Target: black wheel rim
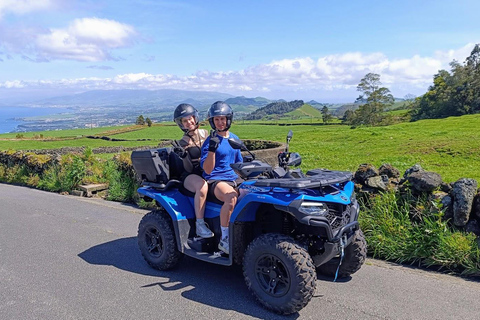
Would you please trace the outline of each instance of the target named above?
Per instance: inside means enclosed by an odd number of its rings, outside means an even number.
[[[290,275],[284,263],[276,256],[271,254],[265,254],[258,258],[255,267],[255,274],[261,289],[270,296],[276,297],[280,297],[284,295],[289,291],[291,283]]]
[[[145,241],[147,249],[150,255],[154,256],[155,257],[159,257],[162,255],[163,251],[163,243],[161,235],[157,228],[156,228],[152,226],[146,228],[145,237]]]

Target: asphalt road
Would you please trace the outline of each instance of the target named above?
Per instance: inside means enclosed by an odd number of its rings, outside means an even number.
[[[334,283],[331,278],[318,278],[316,294],[309,304],[297,314],[281,317],[266,310],[256,303],[246,288],[239,269],[213,265],[186,257],[177,269],[165,273],[149,268],[139,253],[136,242],[136,228],[145,211],[130,206],[99,200],[60,195],[22,187],[0,184],[0,319],[224,319],[370,319],[480,319],[478,301],[480,290],[480,282],[369,259],[361,270],[348,279]]]

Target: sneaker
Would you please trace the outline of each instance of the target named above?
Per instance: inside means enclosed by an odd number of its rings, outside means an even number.
[[[230,238],[226,237],[221,239],[220,240],[218,247],[220,250],[227,254],[229,254],[229,239]]]
[[[196,221],[196,235],[202,238],[210,238],[214,236],[214,233],[209,229],[208,225],[204,222],[202,222]]]

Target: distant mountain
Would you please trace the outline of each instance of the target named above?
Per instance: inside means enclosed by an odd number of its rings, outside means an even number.
[[[244,118],[249,114],[255,111],[259,108],[265,106],[273,101],[262,97],[249,98],[242,96],[238,97],[230,98],[224,101],[231,106],[234,111],[234,115],[236,119]]]
[[[320,109],[324,108],[322,107],[326,105],[328,106],[330,104],[325,103],[321,103],[314,100],[312,100],[306,103],[307,104],[308,104],[315,108]]]
[[[231,106],[235,105],[246,106],[262,107],[272,102],[271,100],[261,97],[251,98],[247,98],[243,96],[239,96],[239,97],[230,98],[225,100],[225,102],[229,104]]]
[[[174,90],[164,89],[162,90],[95,90],[77,94],[50,98],[37,101],[31,104],[42,106],[88,107],[110,107],[149,108],[172,109],[181,103],[189,103],[193,105],[198,109],[202,109],[219,100],[225,100],[234,96],[217,92],[196,91]]]
[[[301,107],[305,104],[302,100],[296,100],[289,102],[281,102],[277,101],[269,104],[264,107],[258,109],[245,117],[248,120],[252,120],[261,119],[268,115],[283,115]]]
[[[335,110],[334,110],[332,114],[337,117],[340,118],[342,118],[347,110],[351,110],[353,111],[359,108],[359,104],[355,103],[351,103],[349,104],[344,104],[339,107]]]

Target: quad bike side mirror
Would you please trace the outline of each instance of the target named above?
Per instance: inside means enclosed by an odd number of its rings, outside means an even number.
[[[289,143],[289,142],[293,136],[293,131],[291,130],[290,129],[287,135],[287,143]]]
[[[251,158],[249,157],[244,159],[245,162],[250,162],[255,159],[255,158],[254,154],[251,153],[245,145],[243,141],[238,139],[230,138],[229,137],[228,141],[230,145],[233,149],[241,150],[242,151],[246,151],[250,154]]]
[[[230,145],[233,149],[237,149],[239,150],[246,151],[248,150],[245,145],[243,141],[239,140],[240,139],[229,138],[228,141]]]
[[[289,143],[292,137],[293,137],[293,133],[292,130],[289,130],[288,135],[287,133],[286,145],[285,152],[288,152],[289,150]]]

